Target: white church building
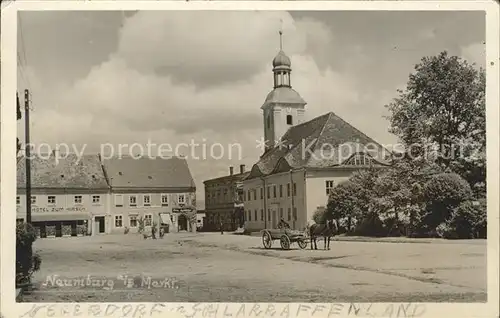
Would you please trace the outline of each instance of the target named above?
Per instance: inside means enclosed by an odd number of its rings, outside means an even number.
[[[255,231],[266,228],[275,228],[282,217],[294,229],[303,229],[316,210],[327,206],[328,192],[342,181],[348,179],[354,171],[370,167],[383,167],[389,164],[389,152],[376,142],[332,112],[327,113],[305,122],[306,101],[291,87],[291,59],[281,50],[273,60],[274,88],[268,95],[262,107],[264,123],[264,136],[266,143],[265,151],[258,162],[254,164],[247,178],[243,181],[245,217],[245,229]]]

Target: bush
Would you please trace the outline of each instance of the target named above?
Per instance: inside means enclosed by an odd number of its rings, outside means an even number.
[[[379,216],[374,213],[371,213],[365,217],[356,227],[353,234],[357,236],[382,237],[385,236],[386,232],[383,222],[380,220]]]
[[[451,228],[455,231],[457,238],[463,239],[476,238],[486,238],[487,215],[485,201],[483,204],[480,202],[475,203],[472,201],[467,201],[461,203],[452,213],[451,217],[447,223],[449,224]]]
[[[26,283],[30,283],[33,273],[39,270],[41,265],[41,258],[38,254],[33,252],[32,246],[36,238],[36,234],[35,230],[31,224],[23,223],[19,223],[16,227],[16,286]]]
[[[324,209],[318,209],[314,212],[313,217],[313,219],[316,224],[324,224],[326,220],[326,210]]]
[[[424,186],[424,198],[426,202],[428,215],[427,213],[424,221],[431,229],[435,228],[440,224],[448,219],[455,208],[460,205],[461,202],[469,200],[472,196],[472,191],[468,182],[458,175],[453,173],[442,173],[433,176]]]

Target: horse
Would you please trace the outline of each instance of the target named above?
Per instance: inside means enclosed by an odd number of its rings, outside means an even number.
[[[314,249],[318,250],[317,249],[317,244],[316,239],[319,237],[324,237],[324,250],[330,250],[330,243],[331,237],[338,233],[338,226],[337,221],[332,219],[333,220],[327,220],[325,224],[314,224],[310,225],[309,230],[311,249],[312,251],[314,243]]]

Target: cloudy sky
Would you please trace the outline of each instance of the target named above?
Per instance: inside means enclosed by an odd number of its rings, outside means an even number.
[[[279,49],[278,29],[284,30],[284,50],[292,59],[292,85],[308,103],[306,113],[309,120],[331,110],[379,142],[387,145],[397,140],[387,132],[388,124],[384,105],[396,96],[396,90],[404,87],[410,73],[421,58],[446,50],[480,66],[484,66],[485,34],[484,13],[478,12],[236,12],[171,11],[155,12],[88,12],[22,12],[18,29],[19,62],[18,75],[19,89],[30,88],[33,96],[32,141],[37,144],[46,143],[53,147],[59,143],[74,144],[80,149],[84,144],[86,153],[98,153],[102,144],[124,145],[141,144],[168,144],[173,148],[180,143],[206,144],[208,157],[212,143],[219,143],[226,149],[222,159],[188,160],[198,188],[198,201],[204,200],[203,180],[227,174],[229,165],[246,164],[248,170],[262,152],[254,142],[263,135],[261,105],[272,87],[271,61]],[[241,146],[241,162],[238,149],[227,145],[238,142]],[[22,139],[24,127],[20,120],[18,131]],[[200,157],[204,154],[200,145],[194,155]],[[123,147],[121,152],[126,154],[130,148]],[[153,154],[158,151],[158,147],[151,147]],[[190,149],[182,153],[191,157]]]

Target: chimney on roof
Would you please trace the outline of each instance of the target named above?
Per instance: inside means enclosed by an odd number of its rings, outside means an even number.
[[[246,165],[242,164],[240,166],[240,174],[243,174],[245,171],[245,166]]]
[[[232,176],[233,174],[234,169],[231,165],[229,168],[230,175]]]

